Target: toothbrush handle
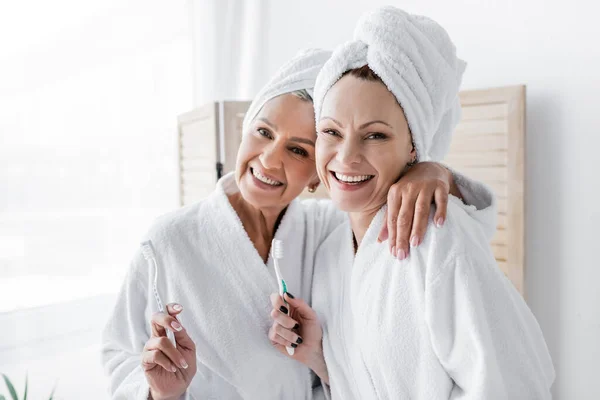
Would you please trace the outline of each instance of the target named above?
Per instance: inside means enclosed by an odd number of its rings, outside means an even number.
[[[288,310],[288,315],[289,315],[291,310],[290,309],[289,304],[285,299],[284,294],[287,292],[281,291],[281,297],[285,305]],[[295,349],[292,347],[286,347],[287,353],[291,356],[293,356],[295,353]]]

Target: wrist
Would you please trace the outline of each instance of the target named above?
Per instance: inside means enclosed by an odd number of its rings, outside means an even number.
[[[181,397],[181,395],[175,396],[162,396],[154,392],[152,388],[150,388],[149,393],[148,400],[179,400]]]
[[[310,361],[309,368],[314,371],[317,376],[323,381],[329,385],[329,379],[327,367],[324,358],[324,356],[321,345],[320,348],[315,351],[312,356]]]
[[[448,168],[443,165],[439,164],[441,168],[443,168],[445,172],[447,177],[447,181],[449,185],[449,193],[454,196],[462,200],[462,195],[454,179],[454,176],[452,172]]]

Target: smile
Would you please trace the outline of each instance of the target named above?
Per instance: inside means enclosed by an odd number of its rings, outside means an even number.
[[[340,182],[345,184],[356,185],[366,182],[372,179],[375,175],[348,175],[342,174],[331,170],[332,175]]]
[[[264,183],[271,186],[281,186],[284,184],[283,183],[272,179],[263,175],[258,171],[253,168],[250,168],[252,174],[255,178]]]

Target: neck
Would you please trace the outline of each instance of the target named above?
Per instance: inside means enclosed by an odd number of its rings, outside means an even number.
[[[358,247],[361,243],[373,219],[379,210],[381,208],[379,207],[375,209],[365,210],[357,212],[350,212],[349,216],[353,233]]]
[[[287,207],[276,207],[264,209],[257,208],[244,199],[240,192],[237,192],[228,196],[231,205],[238,215],[248,236],[263,259],[266,263],[273,238],[284,212]]]

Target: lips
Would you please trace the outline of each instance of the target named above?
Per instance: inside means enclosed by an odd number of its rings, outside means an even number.
[[[375,175],[357,174],[342,173],[334,171],[330,171],[332,175],[339,182],[344,184],[353,185],[358,185],[370,181]]]
[[[281,186],[283,185],[283,183],[264,173],[259,171],[259,170],[251,167],[250,170],[252,174],[255,178],[261,182],[274,187]]]

